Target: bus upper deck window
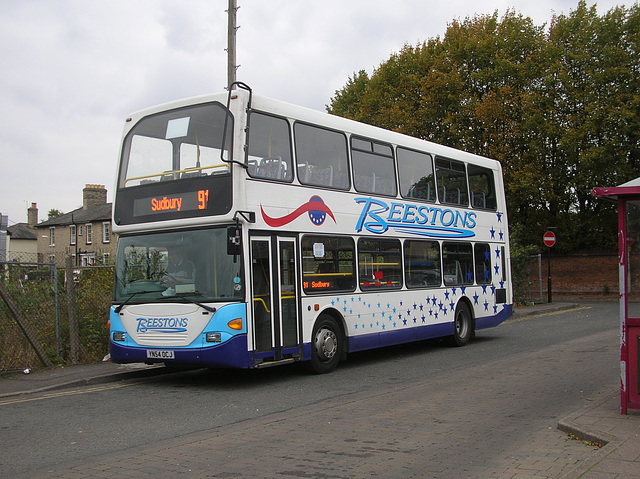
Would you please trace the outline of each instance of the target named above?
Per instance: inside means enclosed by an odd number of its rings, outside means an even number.
[[[469,164],[468,167],[468,174],[471,199],[471,206],[474,208],[496,210],[497,206],[496,201],[496,195],[493,170]]]
[[[254,111],[250,113],[249,122],[250,126],[249,131],[247,163],[248,167],[248,172],[251,177],[285,181],[293,180],[291,142],[289,126],[288,122],[284,119],[260,113]]]

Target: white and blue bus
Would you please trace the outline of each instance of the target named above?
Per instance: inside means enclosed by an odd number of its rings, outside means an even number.
[[[133,114],[126,119],[113,208],[113,231],[118,233],[114,299],[110,314],[110,349],[112,362],[141,362],[218,367],[257,368],[307,360],[314,372],[331,372],[348,353],[444,336],[454,345],[465,346],[478,330],[498,325],[512,314],[508,227],[501,165],[493,160],[357,122],[254,95],[248,86],[238,82],[227,92],[169,103]]]

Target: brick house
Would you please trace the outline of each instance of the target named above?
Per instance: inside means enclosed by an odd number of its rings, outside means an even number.
[[[112,263],[115,257],[117,239],[111,232],[111,214],[112,204],[107,202],[107,191],[104,185],[87,184],[83,190],[83,206],[61,216],[44,221],[36,225],[37,235],[38,252],[40,261],[49,262],[53,260],[59,266],[63,266],[67,256],[72,256],[74,265],[83,266]]]

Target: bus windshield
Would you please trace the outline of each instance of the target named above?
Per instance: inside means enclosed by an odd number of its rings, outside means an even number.
[[[230,157],[233,127],[231,114],[220,104],[215,102],[176,109],[146,117],[137,123],[127,135],[123,145],[121,173],[118,187],[123,188],[186,178],[225,174],[230,172],[228,161]]]
[[[120,238],[116,258],[116,273],[115,302],[126,302],[130,304],[153,301],[206,302],[240,300],[244,298],[244,284],[242,274],[242,262],[238,256],[227,255],[227,227],[219,227],[196,230],[168,232],[124,236]]]

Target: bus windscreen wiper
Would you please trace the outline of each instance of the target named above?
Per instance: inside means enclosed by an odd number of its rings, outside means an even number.
[[[182,298],[186,300],[191,303],[195,304],[208,311],[212,313],[214,313],[218,310],[214,307],[211,307],[203,304],[193,299],[188,297],[190,295],[194,295],[203,296],[201,293],[197,292],[191,292],[187,293],[176,293],[175,296],[178,297]]]

